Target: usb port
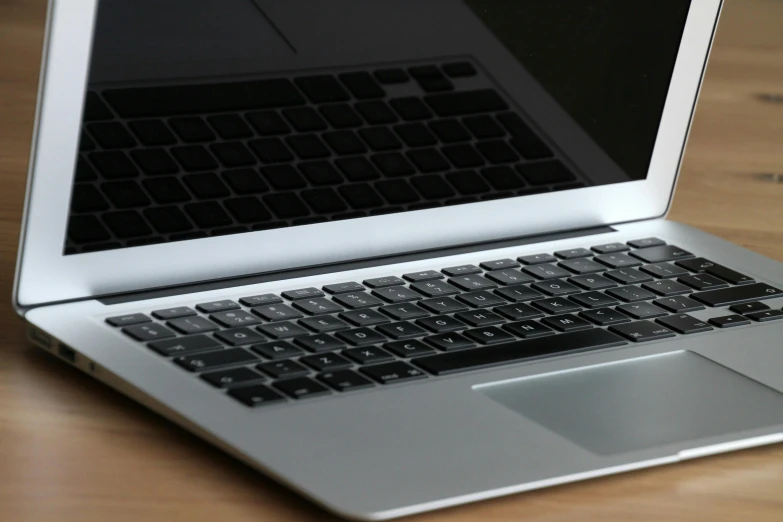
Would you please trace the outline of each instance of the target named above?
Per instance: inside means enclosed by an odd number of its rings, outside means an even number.
[[[58,347],[58,351],[57,352],[60,357],[73,364],[76,362],[76,354],[75,350],[64,344],[60,343]]]
[[[52,338],[44,332],[34,327],[30,327],[29,332],[30,340],[35,343],[47,349],[51,349],[52,345]]]

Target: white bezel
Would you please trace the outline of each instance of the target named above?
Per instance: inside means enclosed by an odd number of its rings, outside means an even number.
[[[471,243],[653,218],[665,215],[670,202],[722,0],[693,0],[691,5],[646,180],[560,192],[359,219],[196,240],[65,256],[63,247],[91,47],[96,0],[51,0],[40,80],[35,136],[32,146],[23,230],[21,234],[14,303],[21,309],[46,303],[257,273]]]

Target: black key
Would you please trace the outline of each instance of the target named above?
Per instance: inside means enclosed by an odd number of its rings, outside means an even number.
[[[448,120],[438,120],[430,123],[429,127],[442,143],[446,144],[463,142],[471,140],[471,135],[464,126],[454,119],[450,119]]]
[[[143,182],[144,186],[147,191],[157,203],[176,203],[188,201],[191,197],[177,178],[173,177],[165,177],[156,179],[148,179]]]
[[[521,256],[517,258],[519,262],[525,265],[537,265],[539,264],[556,262],[557,258],[550,254],[537,254],[531,255]]]
[[[490,167],[482,169],[481,172],[482,176],[497,190],[513,190],[521,188],[526,185],[525,181],[513,170],[509,167]]]
[[[349,368],[354,364],[352,362],[339,355],[329,353],[331,354],[321,354],[308,356],[299,358],[299,362],[307,365],[318,371],[331,371]]]
[[[568,277],[571,273],[562,268],[551,264],[537,264],[530,266],[526,266],[522,268],[523,271],[539,279],[544,279],[542,280]]]
[[[396,355],[405,358],[416,357],[424,355],[428,355],[435,353],[433,349],[427,346],[420,341],[414,340],[410,340],[406,341],[398,341],[385,344],[384,348]]]
[[[435,317],[429,317],[417,320],[417,323],[435,333],[441,333],[465,329],[466,325],[460,321],[449,316],[437,316]]]
[[[590,322],[571,314],[567,314],[563,315],[559,315],[545,318],[540,321],[545,324],[553,328],[563,332],[568,332],[592,328],[593,326]]]
[[[614,280],[623,284],[639,283],[653,280],[652,276],[633,268],[628,268],[624,269],[621,269],[609,271],[604,275]]]
[[[722,280],[707,274],[698,274],[696,275],[686,275],[678,279],[678,281],[700,291],[711,290],[728,287],[728,284]]]
[[[463,294],[457,296],[457,299],[475,308],[486,308],[506,304],[505,300],[495,295],[485,291],[478,291],[476,292],[471,292]]]
[[[358,132],[361,137],[374,152],[390,151],[402,148],[402,144],[396,136],[388,129],[384,127],[374,127],[367,129],[363,129]]]
[[[351,73],[344,73],[339,75],[339,79],[357,99],[363,99],[382,98],[386,95],[385,91],[368,72],[353,72]]]
[[[440,314],[444,314],[457,312],[467,310],[467,306],[454,300],[454,299],[447,297],[437,298],[424,300],[418,303],[420,306],[434,313]]]
[[[555,252],[556,256],[562,259],[575,259],[587,257],[591,257],[593,254],[590,250],[583,248],[577,248],[575,249],[563,250]]]
[[[309,134],[305,135],[288,136],[285,140],[287,145],[292,149],[298,158],[303,160],[314,159],[319,159],[329,157],[331,153],[321,139],[316,134]]]
[[[240,142],[224,142],[211,145],[210,149],[224,167],[237,167],[254,165],[257,161],[247,148]]]
[[[580,292],[580,289],[574,285],[565,281],[558,279],[552,279],[554,280],[541,281],[531,284],[532,288],[545,294],[555,296],[566,295]]]
[[[632,267],[641,265],[640,261],[622,253],[616,254],[607,254],[596,256],[595,260],[611,268],[615,268],[616,269]]]
[[[462,121],[464,125],[468,128],[475,138],[480,139],[496,138],[504,136],[506,133],[505,129],[498,124],[491,116],[482,115],[480,116],[476,116],[464,118]]]
[[[149,146],[171,145],[176,143],[176,138],[161,120],[142,120],[140,121],[134,121],[129,123],[129,127],[136,136],[144,145]]]
[[[720,328],[729,328],[735,326],[745,325],[750,324],[750,320],[740,315],[730,315],[726,316],[716,317],[710,319],[709,322],[714,325]]]
[[[204,335],[193,335],[189,336],[152,342],[147,345],[152,349],[158,353],[165,356],[169,356],[192,353],[207,350],[214,350],[222,347],[216,340]]]
[[[260,112],[255,112],[247,114],[247,119],[260,135],[265,136],[273,136],[287,134],[291,131],[289,126],[277,112],[271,111],[264,111]]]
[[[545,297],[540,293],[527,286],[519,285],[497,289],[495,292],[510,301],[515,302],[528,301],[530,300]]]
[[[504,110],[508,107],[505,101],[493,90],[486,89],[484,90],[465,91],[454,93],[429,95],[424,97],[426,102],[438,115],[443,117],[464,115],[487,112],[494,112]]]
[[[300,132],[306,132],[326,130],[329,126],[314,109],[304,107],[300,108],[290,109],[282,111],[283,116],[285,117],[294,129]]]
[[[200,173],[185,176],[183,179],[190,190],[199,198],[216,198],[228,196],[230,192],[227,188],[214,173]]]
[[[549,147],[544,143],[534,130],[515,113],[507,113],[497,116],[498,120],[508,131],[513,136],[512,143],[523,156],[528,159],[539,159],[552,157],[553,153]]]
[[[235,328],[221,331],[215,333],[215,337],[228,344],[234,346],[240,346],[250,344],[255,344],[261,342],[266,341],[266,338],[254,331],[248,328]]]
[[[287,219],[305,216],[309,214],[309,211],[303,202],[296,194],[288,193],[275,193],[263,197],[264,203],[270,208],[275,215],[282,219]]]
[[[613,310],[609,308],[603,308],[605,309],[589,310],[580,312],[580,316],[587,319],[600,326],[607,326],[630,321],[630,318],[619,311]]]
[[[355,346],[363,346],[382,343],[386,341],[386,337],[368,328],[357,328],[357,329],[339,332],[336,335],[345,341]]]
[[[302,77],[294,80],[296,84],[312,102],[317,103],[338,102],[350,100],[350,96],[333,76],[323,75],[317,76]]]
[[[101,189],[116,208],[129,208],[145,206],[151,202],[139,185],[134,181],[116,181],[101,184]],[[74,203],[78,204],[78,200],[74,200]]]
[[[507,269],[503,270],[497,270],[486,273],[487,278],[502,285],[514,285],[533,281],[534,279],[528,275],[514,269]]]
[[[398,84],[407,82],[409,78],[406,72],[400,68],[390,68],[388,69],[383,69],[375,71],[374,74],[378,81],[384,84]]]
[[[587,290],[596,290],[614,287],[618,285],[615,283],[603,276],[599,275],[580,275],[569,278],[568,281],[577,285]]]
[[[769,310],[767,311],[762,311],[746,314],[746,317],[758,322],[764,322],[783,319],[783,311],[777,310]]]
[[[367,310],[361,311],[358,310],[341,313],[340,317],[357,326],[369,326],[389,322],[389,318],[373,310]]]
[[[263,161],[268,164],[275,163],[289,162],[294,160],[294,156],[285,144],[279,138],[263,138],[265,139],[253,140],[248,143],[255,154]]]
[[[402,320],[412,319],[426,316],[427,314],[425,311],[413,304],[396,304],[394,305],[389,305],[379,308],[379,310],[395,319]]]
[[[360,102],[355,104],[354,107],[368,123],[373,125],[378,124],[388,124],[397,122],[398,118],[385,102],[381,101],[369,101],[365,102]]]
[[[636,319],[647,319],[667,315],[667,312],[660,308],[650,303],[643,302],[631,303],[620,306],[616,309]]]
[[[483,345],[503,343],[515,340],[513,336],[495,327],[486,327],[484,328],[478,328],[465,331],[464,334],[467,338],[471,339]]]
[[[139,170],[123,152],[117,151],[101,151],[92,153],[89,156],[90,160],[97,170],[107,179],[117,179],[132,178],[139,175]]]
[[[586,274],[600,272],[606,270],[606,267],[589,259],[568,259],[560,262],[558,265],[571,271],[577,274]]]
[[[135,314],[130,314],[119,316],[110,317],[106,319],[106,322],[111,325],[117,327],[123,326],[127,326],[144,323],[148,323],[152,321],[150,317],[145,314],[139,313],[133,313]]]
[[[705,272],[709,268],[716,264],[711,261],[700,257],[696,257],[698,258],[686,259],[677,261],[675,264],[686,269],[692,272]]]
[[[297,400],[326,395],[331,393],[326,387],[309,378],[302,377],[289,379],[276,382],[274,386],[289,396]]]
[[[291,300],[306,299],[318,297],[323,297],[324,295],[323,291],[313,287],[308,287],[310,288],[298,289],[299,290],[286,291],[281,294],[284,298]]]
[[[389,276],[387,277],[383,277],[367,279],[363,281],[364,284],[372,288],[378,288],[399,285],[404,285],[405,281],[399,277],[393,276]]]
[[[503,315],[512,320],[518,321],[519,320],[540,317],[543,315],[540,311],[526,304],[516,304],[512,305],[509,305],[497,307],[492,311]]]
[[[450,197],[455,195],[455,191],[442,177],[435,175],[428,175],[426,176],[416,176],[411,181],[418,191],[426,198],[434,200]]]
[[[649,321],[639,321],[611,326],[609,330],[622,336],[634,342],[642,342],[655,340],[672,337],[676,334],[669,329]]]
[[[437,375],[442,375],[483,368],[487,368],[520,361],[525,359],[579,350],[605,348],[626,344],[623,339],[603,329],[592,328],[582,331],[565,333],[558,337],[558,343],[553,343],[547,339],[533,339],[511,342],[499,345],[432,356],[415,359],[414,363],[430,373]]]
[[[563,183],[575,181],[576,177],[563,163],[558,160],[551,160],[540,162],[523,164],[516,167],[517,172],[531,185],[536,187],[558,183]],[[525,155],[523,146],[517,138],[511,141],[517,148],[523,156],[530,157]]]
[[[120,122],[104,122],[102,123],[96,123],[88,124],[87,127],[90,133],[101,146],[105,149],[113,149],[130,148],[136,146],[136,141]]]
[[[196,315],[195,311],[189,307],[181,306],[183,307],[174,307],[166,309],[162,309],[153,311],[152,314],[155,318],[165,320]]]
[[[240,198],[233,198],[225,201],[225,206],[234,218],[241,223],[256,223],[270,220],[272,216],[263,204],[255,197],[249,196]]]
[[[261,295],[251,296],[240,298],[239,301],[242,305],[250,307],[255,306],[270,304],[282,303],[284,301],[280,297],[274,294],[265,294]]]
[[[328,314],[343,311],[342,307],[327,299],[323,298],[315,298],[313,299],[304,299],[295,301],[293,306],[300,310],[312,315]]]
[[[748,303],[732,305],[729,309],[733,312],[740,314],[744,314],[761,311],[769,310],[771,308],[769,306],[763,303],[759,302],[750,302]]]
[[[272,304],[268,305],[263,305],[252,308],[253,313],[269,321],[275,321],[293,319],[302,317],[302,313],[284,304]]]
[[[380,348],[376,347],[360,347],[358,348],[353,348],[342,351],[342,354],[360,364],[372,364],[390,361],[394,359],[392,355]]]
[[[258,326],[257,329],[273,339],[286,339],[309,334],[309,332],[295,324],[287,321],[285,322],[280,322]]]
[[[344,104],[337,104],[335,105],[328,105],[320,108],[321,115],[327,120],[332,127],[340,129],[345,128],[351,128],[361,126],[363,122],[359,115],[352,109],[350,105]]]
[[[408,159],[416,166],[419,171],[424,173],[441,172],[449,169],[450,165],[442,155],[434,149],[417,149],[407,153]]]
[[[454,62],[445,64],[441,67],[444,73],[448,76],[454,78],[475,76],[477,72],[474,66],[468,62]]]
[[[498,285],[492,281],[480,275],[465,275],[463,276],[453,277],[448,280],[449,283],[460,288],[461,289],[467,291],[497,288]]]
[[[443,279],[444,276],[439,272],[432,270],[427,271],[404,274],[402,277],[408,281],[413,282],[429,281],[432,280]]]
[[[377,167],[384,175],[393,177],[410,175],[416,172],[415,168],[411,164],[405,157],[398,153],[383,153],[373,155],[372,160]]]
[[[381,384],[392,384],[426,378],[426,375],[420,370],[403,362],[398,361],[389,363],[372,366],[360,369],[362,372]]]
[[[146,174],[152,175],[173,174],[179,172],[179,167],[168,153],[163,149],[144,149],[133,151],[131,154],[134,160]]]
[[[309,370],[297,362],[288,360],[273,362],[258,364],[257,368],[261,370],[275,378],[293,378],[308,374]]]
[[[559,314],[578,311],[582,309],[582,307],[561,297],[556,297],[548,299],[540,300],[530,302],[532,305],[550,314]]]
[[[676,281],[666,279],[643,283],[642,287],[663,296],[680,295],[692,292],[691,288]]]
[[[492,312],[483,310],[478,310],[476,311],[472,311],[460,312],[454,315],[456,318],[472,326],[479,327],[488,326],[502,323],[506,321],[500,316]]]
[[[442,269],[442,272],[449,276],[460,276],[464,275],[477,274],[483,272],[480,268],[474,265],[461,265]]]
[[[629,251],[630,249],[625,243],[615,242],[591,247],[591,250],[600,254],[608,254]]]
[[[96,92],[89,91],[86,97],[85,101],[83,119],[86,121],[95,121],[111,119],[113,118],[113,114],[100,98]]]
[[[736,285],[754,283],[754,279],[726,267],[719,265],[714,265],[706,268],[707,274],[717,277],[730,283]]]
[[[411,284],[410,287],[420,293],[428,297],[434,297],[451,295],[459,293],[459,290],[453,286],[443,281],[437,280],[431,280]]]
[[[325,373],[318,376],[320,380],[336,390],[343,392],[372,387],[373,383],[355,372],[347,370],[340,370],[338,371]]]
[[[198,372],[210,369],[248,364],[258,360],[256,356],[243,349],[237,348],[233,348],[199,354],[174,358],[175,363],[185,369],[192,372]]]
[[[519,263],[511,259],[502,259],[500,260],[490,261],[481,263],[480,267],[488,271],[498,271],[506,269],[510,269],[518,267]]]
[[[658,319],[655,321],[681,334],[688,334],[708,331],[714,329],[706,322],[698,319],[686,314],[679,314]]]
[[[344,130],[325,133],[322,135],[323,139],[336,154],[341,155],[361,154],[367,151],[367,147],[364,144],[353,131]]]
[[[300,348],[296,347],[289,343],[284,341],[276,341],[255,345],[250,348],[252,351],[270,360],[283,359],[301,355],[304,353]]]
[[[688,271],[678,266],[665,262],[661,263],[656,263],[643,266],[639,269],[657,278],[663,278],[661,279],[676,277],[683,275],[687,275]]]
[[[655,298],[656,295],[644,289],[631,285],[617,288],[613,288],[606,291],[606,293],[625,302],[630,302],[643,301]]]
[[[655,300],[653,303],[673,313],[679,313],[704,309],[703,305],[696,301],[687,297],[681,296],[676,296],[674,297],[668,297]]]
[[[406,180],[396,179],[398,180],[388,180],[379,182],[375,185],[378,190],[387,201],[392,204],[409,204],[417,201],[421,199]]]
[[[217,132],[221,138],[229,140],[248,138],[252,136],[252,130],[248,126],[238,115],[232,114],[211,116],[207,118],[208,122]]]
[[[112,230],[117,237],[122,238],[130,238],[150,235],[152,231],[143,218],[135,211],[110,212],[103,216],[104,221],[108,227]]]
[[[218,164],[206,148],[200,145],[184,146],[171,148],[170,151],[185,171],[192,172],[216,169]]]
[[[211,315],[210,318],[214,321],[223,326],[228,327],[251,325],[259,324],[261,321],[253,315],[240,309],[239,311],[229,311],[216,313]]]
[[[404,97],[389,100],[389,104],[400,117],[406,121],[414,121],[428,119],[432,117],[432,113],[426,105],[417,97]]]
[[[169,124],[174,131],[180,138],[183,142],[192,143],[210,141],[214,141],[216,137],[214,133],[200,117],[192,116],[185,117],[173,118],[169,119]]]
[[[423,329],[416,325],[408,322],[397,322],[393,323],[378,326],[377,330],[389,337],[395,339],[406,339],[424,336],[428,333]]]
[[[472,348],[476,344],[459,334],[453,333],[448,333],[446,334],[442,334],[430,336],[424,339],[426,341],[440,350],[444,351],[461,350],[459,349]]]
[[[555,333],[552,329],[536,321],[526,320],[505,325],[503,328],[522,338],[527,339],[552,335]]]
[[[421,299],[420,295],[405,287],[401,286],[393,286],[395,287],[377,288],[371,292],[376,296],[380,297],[386,301],[392,303],[406,302]]]
[[[450,91],[454,89],[453,83],[446,78],[440,70],[435,66],[418,66],[409,68],[409,72],[425,92],[433,92]]]
[[[237,368],[202,374],[200,377],[214,386],[221,388],[228,388],[240,385],[244,385],[264,381],[265,377],[248,368]]]
[[[377,298],[364,292],[350,292],[352,293],[340,294],[333,297],[334,301],[350,309],[354,309],[372,307],[381,305],[383,302]]]
[[[383,205],[383,201],[374,189],[367,184],[356,184],[347,186],[340,187],[340,193],[352,208],[360,210],[363,209],[375,209]]]
[[[187,317],[174,319],[167,322],[167,325],[184,334],[190,334],[203,333],[218,330],[218,326],[205,318],[196,316],[197,317]]]
[[[458,168],[468,168],[484,166],[485,162],[483,158],[472,145],[466,144],[450,145],[442,147],[443,154],[447,157],[451,164]],[[471,171],[473,175],[477,177],[482,183],[487,184],[476,173]],[[450,180],[456,186],[458,182],[453,176]],[[465,193],[473,193],[471,192],[462,192]]]
[[[88,162],[84,156],[80,156],[77,162],[76,170],[75,175],[75,181],[93,181],[98,177],[96,172]],[[125,158],[127,161],[127,158],[120,153],[120,156]],[[82,139],[82,144],[84,141],[84,136]],[[129,166],[133,167],[132,162]]]
[[[352,282],[343,283],[326,285],[323,288],[323,290],[331,294],[338,294],[354,292],[360,292],[364,290],[364,286],[358,283]]]
[[[783,295],[783,291],[763,283],[755,283],[728,288],[695,293],[689,296],[712,307],[724,306],[774,298]]]
[[[586,308],[601,308],[615,305],[620,303],[616,299],[600,292],[593,291],[587,292],[571,297],[572,300]]]
[[[258,385],[254,386],[247,386],[229,390],[228,395],[238,400],[248,406],[255,407],[270,404],[278,403],[286,400],[280,395],[265,386]]]
[[[631,255],[647,263],[656,263],[676,260],[693,257],[693,254],[678,247],[673,245],[664,245],[660,246],[635,250],[631,252]]]
[[[645,248],[658,246],[662,246],[666,244],[664,241],[654,237],[650,237],[637,240],[628,241],[627,244],[634,248]]]
[[[198,304],[196,307],[199,311],[206,313],[212,313],[222,311],[230,310],[234,310],[239,308],[238,304],[230,300],[222,300],[220,301],[216,301]]]
[[[476,148],[487,161],[492,164],[500,164],[514,162],[520,158],[516,153],[505,141],[499,140],[491,140],[476,143]]]
[[[346,323],[335,317],[329,316],[324,317],[310,317],[300,320],[299,323],[316,332],[321,333],[345,329],[350,328]]]
[[[342,173],[351,181],[368,181],[382,178],[380,173],[365,157],[353,157],[349,158],[341,158],[336,160],[335,163]]]

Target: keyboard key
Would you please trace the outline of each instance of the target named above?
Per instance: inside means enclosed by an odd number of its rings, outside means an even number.
[[[323,290],[331,294],[338,294],[354,292],[360,292],[364,290],[364,286],[358,283],[352,282],[348,282],[344,283],[334,284],[324,286]]]
[[[384,303],[378,298],[364,292],[352,292],[345,294],[338,294],[333,297],[334,301],[350,309],[354,309],[372,307],[380,305]]]
[[[650,303],[642,302],[637,303],[631,303],[617,307],[618,310],[636,319],[647,319],[667,315],[667,312],[660,308]]]
[[[654,237],[650,237],[637,240],[628,241],[627,244],[634,248],[645,248],[658,246],[662,246],[666,244],[664,241]]]
[[[284,304],[272,304],[268,305],[264,305],[255,307],[251,309],[254,314],[267,320],[272,321],[277,321],[293,319],[303,317],[302,313]]]
[[[429,355],[436,352],[433,349],[427,346],[420,341],[412,340],[406,341],[398,341],[385,344],[384,348],[398,356],[406,358],[422,356],[423,355]]]
[[[536,264],[531,266],[526,266],[522,268],[523,271],[539,279],[545,280],[548,279],[563,278],[571,275],[569,271],[552,264]]]
[[[608,254],[596,256],[595,260],[611,268],[624,268],[638,266],[642,263],[626,254],[618,253],[620,254]]]
[[[442,269],[443,273],[449,276],[460,276],[464,275],[477,274],[483,272],[480,268],[474,265],[461,265],[459,266],[451,267]]]
[[[575,302],[586,308],[601,308],[615,305],[620,303],[616,299],[600,292],[592,291],[573,296],[571,299]]]
[[[509,112],[497,116],[498,120],[513,137],[512,142],[522,156],[528,159],[539,159],[552,157],[553,154],[551,150],[541,139],[533,129],[516,114]]]
[[[558,314],[582,310],[582,307],[561,297],[555,297],[549,299],[539,300],[530,302],[532,305],[550,314]]]
[[[681,334],[688,334],[708,331],[714,329],[706,322],[698,319],[686,314],[679,314],[658,319],[655,321]]]
[[[299,359],[299,363],[303,363],[318,371],[329,371],[340,370],[350,368],[353,364],[352,362],[337,354],[328,353],[330,354],[321,354],[302,357]]]
[[[170,320],[166,324],[183,334],[190,334],[203,333],[218,330],[218,326],[205,318],[196,316],[197,317],[187,317]]]
[[[398,277],[394,276],[384,277],[368,279],[362,282],[366,285],[372,288],[380,288],[384,287],[400,285],[404,285],[405,281]]]
[[[274,378],[294,378],[309,374],[308,368],[294,361],[288,360],[284,360],[282,361],[278,361],[259,364],[257,366],[258,369],[266,373]]]
[[[706,273],[736,285],[755,283],[754,279],[726,267],[719,265],[714,265],[706,268]]]
[[[209,123],[217,132],[222,138],[227,140],[248,138],[252,136],[252,131],[244,121],[238,115],[232,114],[210,116],[207,119]]]
[[[193,336],[180,337],[172,339],[150,342],[147,346],[160,354],[166,356],[178,355],[220,348],[222,347],[216,340],[204,335],[191,335]]]
[[[326,395],[331,393],[326,387],[309,378],[302,377],[300,378],[294,378],[276,382],[274,386],[289,396],[297,400]]]
[[[501,285],[514,285],[531,282],[534,278],[518,270],[509,268],[508,269],[496,270],[488,272],[484,275],[489,279]],[[516,265],[516,262],[509,260]]]
[[[255,345],[249,349],[269,360],[284,359],[301,355],[304,353],[300,348],[294,346],[288,342],[282,341],[276,341],[267,343]]]
[[[411,284],[411,288],[428,297],[436,297],[456,294],[460,291],[456,288],[443,281],[435,280],[420,282]]]
[[[357,373],[349,370],[340,370],[338,371],[325,373],[318,376],[320,380],[337,391],[346,392],[371,387],[373,387],[373,383]]]
[[[611,326],[609,330],[622,336],[634,342],[642,342],[656,340],[671,337],[675,337],[675,333],[669,329],[649,321],[639,321]]]
[[[699,274],[695,275],[686,275],[678,279],[678,281],[700,291],[711,290],[728,287],[728,284],[722,280],[707,274]]]
[[[619,242],[615,242],[591,247],[591,250],[600,254],[608,254],[629,251],[630,249],[627,245]]]
[[[235,328],[221,331],[215,333],[215,337],[228,344],[234,346],[238,346],[257,343],[266,341],[266,338],[259,334],[248,328]]]
[[[495,327],[485,327],[465,331],[464,334],[467,338],[471,339],[483,345],[502,343],[515,340],[513,336]]]
[[[642,284],[642,288],[652,291],[659,295],[665,296],[686,294],[692,292],[691,288],[679,282],[667,279],[664,279]]]
[[[358,310],[341,313],[340,317],[357,326],[369,326],[389,322],[389,318],[373,310],[365,310],[361,311]]]
[[[400,117],[406,121],[414,121],[428,119],[432,117],[432,113],[426,105],[417,97],[405,97],[401,98],[390,99],[389,104]]]
[[[544,297],[541,293],[525,285],[517,285],[503,288],[494,291],[499,295],[512,302],[518,302],[527,301]]]
[[[692,272],[705,272],[709,268],[716,265],[711,261],[700,257],[696,257],[698,258],[686,259],[677,261],[676,265],[686,269]]]
[[[506,102],[493,90],[486,89],[482,90],[465,91],[453,93],[428,95],[424,97],[425,102],[441,117],[457,116],[488,112],[495,112],[504,110],[508,108]]]
[[[441,314],[445,314],[468,310],[467,306],[454,300],[454,299],[447,297],[437,298],[424,300],[418,303],[420,306],[434,313]]]
[[[469,62],[454,62],[452,63],[444,64],[441,68],[446,75],[452,78],[468,77],[477,75],[475,67]]]
[[[368,367],[360,369],[362,372],[381,384],[392,384],[426,378],[426,375],[420,370],[403,362],[397,361]]]
[[[558,337],[558,343],[553,343],[547,339],[533,339],[518,341],[470,350],[459,351],[452,353],[440,354],[414,359],[414,364],[435,375],[443,375],[484,368],[488,368],[515,362],[530,358],[579,350],[604,348],[623,345],[625,341],[616,335],[602,329],[593,328],[582,331],[565,333]]]
[[[373,295],[381,298],[390,303],[396,303],[407,302],[421,299],[422,296],[403,286],[395,286],[393,287],[377,288],[372,291]]]
[[[393,84],[406,83],[409,79],[408,75],[402,68],[391,68],[389,69],[383,69],[375,71],[374,74],[378,81],[384,84]]]
[[[631,252],[631,255],[647,263],[656,263],[676,260],[693,257],[693,254],[678,247],[673,245],[664,245],[660,246],[635,250]]]
[[[363,346],[384,343],[387,339],[386,337],[368,328],[358,328],[356,329],[339,332],[335,335],[341,339],[355,346]]]
[[[505,300],[495,295],[485,291],[480,291],[476,292],[471,292],[463,294],[457,296],[457,299],[475,308],[483,308],[492,307],[505,304]]]
[[[381,325],[377,327],[377,330],[389,337],[395,339],[406,339],[423,336],[427,334],[425,330],[414,324],[407,322],[396,322],[394,323]]]
[[[656,295],[644,289],[631,285],[617,288],[613,288],[606,291],[607,294],[617,298],[625,302],[630,302],[643,301],[655,298]]]
[[[335,317],[331,316],[325,316],[323,317],[310,317],[300,320],[299,323],[318,333],[322,333],[340,330],[350,328],[346,323]]]
[[[201,378],[205,380],[214,386],[221,388],[229,388],[235,386],[265,381],[265,377],[248,368],[235,368],[233,369],[225,370],[202,374]]]
[[[458,287],[463,290],[469,291],[474,290],[488,289],[497,288],[497,284],[479,275],[467,275],[450,278],[447,282]]]
[[[228,391],[228,395],[238,400],[248,406],[255,407],[264,405],[277,403],[285,401],[283,397],[265,386],[258,385],[236,388]]]
[[[449,351],[475,347],[475,343],[459,334],[453,333],[447,333],[426,337],[425,341],[429,343],[438,349],[444,351]]]
[[[515,304],[513,305],[507,305],[494,308],[493,311],[515,321],[543,316],[543,314],[538,310],[526,304]]]
[[[478,327],[494,325],[505,322],[503,318],[495,313],[483,310],[475,311],[460,312],[454,315],[456,318],[472,326]]]
[[[274,294],[263,294],[261,295],[251,296],[240,298],[239,301],[242,305],[250,307],[262,305],[282,303],[284,301],[280,297]]]
[[[433,270],[419,272],[404,274],[403,278],[411,282],[416,282],[429,281],[439,279],[443,279],[444,276],[440,273]]]
[[[481,263],[480,266],[483,269],[487,271],[494,271],[498,273],[507,269],[513,269],[518,267],[519,263],[511,259],[502,259],[500,260],[490,261]],[[508,273],[517,273],[516,271],[512,270]]]
[[[540,321],[550,327],[551,327],[563,332],[568,332],[577,330],[581,330],[594,327],[591,323],[572,314],[565,314],[550,317],[546,317]]]
[[[760,311],[770,310],[769,306],[763,303],[759,302],[750,302],[748,303],[733,305],[729,308],[732,312],[739,314],[745,314]]]
[[[207,303],[202,303],[195,306],[200,311],[206,313],[211,313],[223,311],[228,310],[234,310],[239,308],[238,304],[232,301],[228,300],[224,300],[220,301],[216,301]]]
[[[133,313],[135,314],[130,314],[119,316],[110,317],[106,319],[106,322],[111,325],[117,327],[134,325],[143,323],[147,323],[153,321],[147,315],[139,313]]]
[[[601,275],[580,275],[569,278],[568,281],[577,285],[586,290],[598,290],[617,286],[617,284]]]
[[[223,367],[243,365],[257,361],[257,357],[243,349],[237,348],[233,348],[187,356],[176,357],[174,361],[176,364],[189,371],[196,372]]]
[[[333,128],[342,129],[362,126],[363,122],[360,116],[347,104],[337,104],[335,105],[328,105],[320,108],[321,115],[326,119]]]
[[[381,124],[388,124],[397,122],[398,118],[396,115],[386,103],[382,101],[368,101],[366,102],[360,102],[355,104],[354,107],[368,123],[372,125]]]
[[[229,311],[225,312],[221,312],[210,315],[210,319],[225,327],[232,327],[259,324],[261,321],[250,313],[243,311]]]
[[[283,110],[282,114],[295,130],[301,133],[306,132],[327,130],[328,126],[327,124],[316,111],[308,107]]]
[[[335,303],[325,298],[315,298],[313,299],[302,299],[294,302],[293,306],[304,312],[312,315],[329,314],[343,311],[343,308]]]
[[[360,347],[358,348],[353,348],[342,351],[342,354],[360,364],[373,364],[390,361],[394,359],[392,355],[380,348],[376,347]]]
[[[633,268],[628,268],[624,269],[621,269],[609,271],[605,275],[611,279],[623,284],[641,283],[654,280],[652,276]]]
[[[301,77],[294,80],[296,84],[305,94],[311,102],[316,103],[339,102],[350,100],[350,96],[333,76],[325,75],[315,76]]]
[[[783,311],[777,310],[769,310],[767,311],[762,311],[746,314],[746,317],[759,322],[764,322],[783,319]]]
[[[666,262],[662,263],[656,263],[643,266],[639,269],[657,278],[671,278],[683,275],[687,275],[688,271],[678,266]]]
[[[703,305],[696,301],[687,297],[680,296],[657,299],[653,303],[673,313],[679,313],[704,309]]]
[[[579,274],[587,274],[605,271],[607,267],[589,259],[568,259],[557,264],[559,266],[565,268],[574,273]]]
[[[429,123],[429,127],[442,143],[447,144],[469,141],[472,139],[470,134],[464,126],[455,119],[449,119],[447,120],[439,120]]]
[[[555,256],[556,256],[562,259],[575,259],[579,258],[590,257],[594,255],[590,250],[583,248],[577,248],[575,249],[563,250],[555,252]]]
[[[141,168],[145,173],[155,176],[166,174],[174,174],[179,172],[179,168],[170,155],[163,149],[144,149],[133,151],[131,154],[134,160]]]
[[[379,310],[395,319],[402,320],[412,319],[426,316],[428,314],[422,309],[413,304],[395,304],[381,307]]]
[[[712,307],[724,306],[774,298],[783,295],[783,291],[763,283],[755,283],[730,288],[707,291],[692,294],[690,297],[708,305]]]
[[[429,317],[417,320],[417,324],[422,326],[435,333],[441,333],[465,329],[466,325],[457,319],[447,316],[437,316],[435,317]]]
[[[388,129],[384,127],[371,127],[373,128],[363,129],[359,131],[360,137],[365,141],[372,151],[377,152],[392,151],[402,149],[402,144],[398,138]]]
[[[545,294],[555,296],[572,294],[580,291],[580,289],[574,285],[565,281],[558,279],[542,281],[531,284],[532,288]]]
[[[462,144],[458,145],[449,145],[442,148],[441,150],[455,168],[465,168],[480,167],[486,163],[483,158],[473,146],[468,144]],[[454,173],[447,176],[450,182],[463,194],[470,194],[489,191],[489,186],[475,171],[464,171],[460,173]]]
[[[552,335],[555,333],[552,329],[536,321],[527,320],[504,325],[503,328],[519,337],[526,339]]]
[[[286,339],[298,336],[307,335],[310,333],[296,324],[287,321],[285,322],[280,322],[258,326],[256,329],[274,339]]]
[[[194,143],[199,142],[214,141],[216,137],[214,133],[200,117],[192,116],[185,117],[173,118],[168,120],[170,126],[179,137],[183,141],[187,143]]]
[[[715,317],[710,319],[709,322],[714,325],[720,328],[729,328],[735,326],[745,325],[750,324],[750,320],[740,315],[726,315],[728,316]]]
[[[619,311],[608,308],[602,308],[604,309],[590,310],[580,312],[580,316],[587,319],[600,326],[607,326],[627,322],[631,320],[628,316]]]

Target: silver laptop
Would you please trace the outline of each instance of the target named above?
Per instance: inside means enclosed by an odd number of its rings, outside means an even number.
[[[32,343],[152,409],[334,513],[353,519],[379,520],[783,440],[783,265],[666,218],[721,3],[717,0],[635,2],[444,0],[286,0],[59,0],[51,1],[14,302],[27,323]]]

